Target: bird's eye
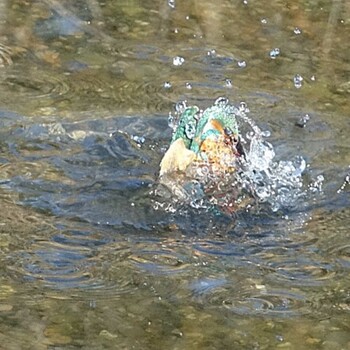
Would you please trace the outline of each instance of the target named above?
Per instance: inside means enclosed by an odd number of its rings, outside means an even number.
[[[226,136],[231,136],[232,134],[232,130],[228,128],[226,128],[225,127],[224,132]]]

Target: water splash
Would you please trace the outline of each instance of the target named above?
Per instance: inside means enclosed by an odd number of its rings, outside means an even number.
[[[279,48],[275,48],[271,50],[269,54],[269,55],[271,59],[276,59],[280,54],[280,50]]]
[[[164,82],[163,86],[165,89],[169,89],[173,86],[172,85],[170,82],[166,81],[167,82]]]
[[[185,61],[186,60],[182,57],[180,56],[175,56],[173,59],[173,65],[175,66],[179,66],[183,65],[183,64]]]
[[[226,77],[224,86],[227,88],[231,88],[233,87],[232,80],[228,78],[227,79]]]
[[[175,9],[176,5],[176,4],[175,0],[168,0],[168,6],[173,9]]]
[[[307,127],[306,126],[306,125],[310,120],[311,119],[309,114],[307,114],[305,115],[300,117],[298,121],[294,124],[297,126],[301,128]]]
[[[208,166],[201,166],[187,173],[182,177],[177,175],[165,184],[175,196],[175,202],[170,206],[172,211],[176,210],[174,203],[186,203],[195,208],[209,209],[215,207],[225,212],[232,212],[239,208],[252,208],[265,202],[274,212],[286,208],[293,208],[300,204],[300,199],[305,197],[308,191],[312,193],[321,191],[323,178],[319,178],[308,188],[304,185],[302,176],[307,166],[306,162],[302,156],[296,155],[286,160],[276,160],[276,151],[272,144],[266,140],[270,135],[269,131],[260,129],[253,119],[248,116],[250,111],[246,103],[242,101],[237,107],[230,104],[228,99],[220,97],[216,100],[214,104],[233,115],[237,120],[240,131],[240,141],[245,154],[236,161],[236,171],[232,173],[214,171]],[[169,121],[169,126],[175,131],[180,117],[187,106],[186,100],[176,104],[174,115],[170,114]],[[199,118],[203,112],[199,111]]]
[[[240,61],[238,61],[237,64],[239,68],[245,68],[247,65],[246,61],[242,60]]]
[[[337,193],[339,193],[343,192],[346,188],[346,187],[350,185],[350,165],[349,167],[349,171],[347,175],[345,176],[344,181],[343,183],[337,191]]]
[[[275,161],[275,150],[272,144],[265,140],[270,136],[270,132],[261,130],[254,121],[248,116],[249,110],[243,101],[240,105],[240,111],[239,116],[245,125],[250,127],[245,136],[241,138],[245,145],[245,152],[246,156],[241,160],[242,169],[239,173],[239,179],[242,187],[246,189],[260,202],[269,203],[273,212],[286,207],[294,206],[299,198],[304,196],[302,175],[306,168],[306,161],[300,156],[295,156],[290,160]],[[240,128],[244,128],[243,124]]]
[[[303,80],[304,80],[302,76],[300,74],[296,74],[293,79],[295,88],[299,89],[301,88],[303,84]]]

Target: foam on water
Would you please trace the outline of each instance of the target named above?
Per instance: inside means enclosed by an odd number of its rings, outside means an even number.
[[[270,132],[261,129],[252,118],[248,116],[249,110],[245,102],[241,102],[238,107],[231,105],[226,98],[218,98],[214,104],[224,109],[236,117],[239,127],[241,136],[240,140],[243,146],[245,155],[235,160],[237,172],[231,173],[220,173],[214,172],[208,167],[202,166],[197,169],[194,177],[192,172],[183,176],[169,177],[165,184],[171,190],[173,197],[170,207],[172,211],[176,210],[173,204],[186,203],[193,207],[207,209],[215,206],[230,212],[243,207],[252,208],[265,202],[274,212],[285,208],[293,208],[300,205],[300,200],[305,197],[313,186],[306,187],[302,178],[307,165],[303,157],[299,155],[291,155],[290,159],[284,160],[276,160],[278,151],[271,143],[265,140],[270,136]],[[169,126],[175,131],[180,116],[186,108],[186,102],[182,101],[176,104],[174,115],[170,114],[169,121]],[[168,202],[164,207],[169,208]],[[317,189],[321,189],[322,182]]]

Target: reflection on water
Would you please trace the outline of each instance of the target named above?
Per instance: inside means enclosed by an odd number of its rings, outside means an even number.
[[[350,252],[349,243],[349,144],[348,65],[349,6],[347,1],[293,3],[288,6],[278,1],[267,4],[223,1],[219,6],[208,1],[117,2],[81,1],[74,3],[45,0],[34,2],[0,0],[0,273],[0,345],[5,349],[275,349],[348,349],[350,344],[349,319]],[[172,136],[167,117],[177,100],[207,108],[218,96],[227,96],[234,106],[244,101],[251,111],[241,122],[249,128],[244,132],[251,157],[246,180],[257,185],[256,165],[263,185],[256,189],[262,197],[251,211],[242,208],[231,215],[181,204],[172,211],[155,207],[159,164]],[[276,196],[271,178],[294,185]],[[262,139],[255,144],[246,132],[252,128]],[[287,206],[300,183],[302,195],[292,204]],[[173,204],[171,198],[164,198],[164,206]]]

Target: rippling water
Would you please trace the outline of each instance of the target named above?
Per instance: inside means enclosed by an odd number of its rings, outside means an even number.
[[[5,349],[301,349],[348,349],[350,345],[349,318],[350,219],[349,204],[349,49],[346,45],[349,34],[349,7],[346,1],[293,3],[287,6],[278,1],[263,5],[247,1],[232,3],[225,0],[219,7],[207,1],[117,2],[80,1],[74,4],[52,0],[34,2],[0,1],[0,224],[0,345]],[[243,207],[231,215],[182,203],[174,207],[173,196],[157,198],[159,163],[172,138],[167,118],[177,100],[207,108],[219,96],[225,96],[237,107],[242,101],[251,111],[241,123],[251,156],[259,154],[248,135],[251,128],[261,130],[266,152],[273,150],[275,156],[260,169],[260,200],[251,208]],[[280,184],[288,178],[287,168],[298,164],[304,159],[306,168],[296,166],[295,181],[288,191]],[[253,169],[263,157],[251,158],[246,180],[255,185],[258,179]],[[281,186],[280,197],[270,191],[276,184],[270,176]]]

